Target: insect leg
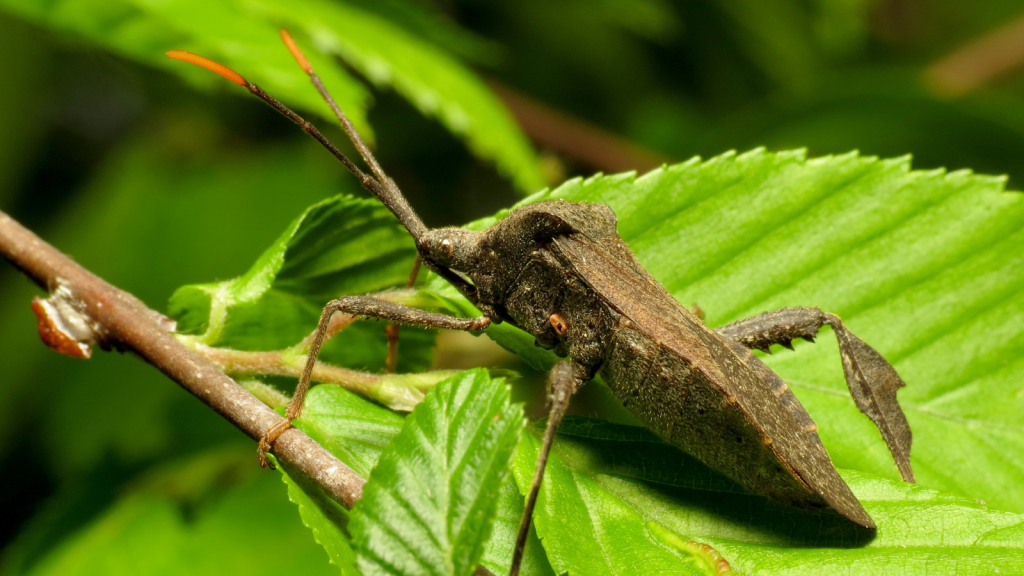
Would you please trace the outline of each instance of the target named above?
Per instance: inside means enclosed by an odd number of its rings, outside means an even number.
[[[878,428],[892,455],[904,481],[916,482],[909,460],[912,436],[905,414],[897,402],[896,393],[905,384],[890,363],[878,352],[847,329],[839,317],[816,308],[785,308],[736,322],[715,330],[720,334],[749,348],[767,351],[772,344],[777,343],[790,347],[793,339],[802,338],[812,342],[819,328],[825,324],[832,326],[838,340],[846,381],[857,407],[873,421]]]
[[[792,340],[800,337],[812,343],[820,327],[828,322],[825,314],[817,308],[785,308],[779,310],[771,311],[718,328],[716,332],[749,348],[770,352],[771,344],[780,344],[792,350]]]
[[[388,339],[386,361],[386,372],[393,373],[396,371],[397,363],[397,355],[400,330],[400,324],[392,322],[386,326],[385,331]],[[410,290],[415,284],[421,265],[421,258],[417,255],[405,287]]]
[[[285,418],[269,429],[259,443],[258,453],[261,465],[267,468],[270,464],[266,455],[274,441],[291,426],[292,421],[301,414],[305,398],[310,386],[310,378],[318,355],[334,313],[338,312],[360,317],[382,319],[398,323],[431,328],[438,328],[452,330],[476,331],[485,329],[491,322],[485,317],[467,319],[429,312],[368,296],[347,296],[329,302],[323,310],[317,329],[314,334],[304,370],[301,375],[295,392],[286,409]]]
[[[519,528],[509,576],[518,576],[520,566],[531,524],[532,516],[554,437],[560,422],[564,415],[572,396],[583,383],[582,368],[569,361],[561,361],[554,366],[549,376],[548,391],[549,416],[537,462],[534,476],[527,497],[526,504]]]

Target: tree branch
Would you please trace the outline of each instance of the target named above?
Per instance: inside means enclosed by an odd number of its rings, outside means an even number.
[[[254,440],[259,440],[267,430],[283,418],[172,335],[162,321],[163,316],[147,307],[136,297],[111,285],[87,270],[0,211],[0,253],[17,268],[50,293],[60,290],[62,299],[52,313],[60,314],[60,306],[73,307],[85,323],[84,330],[93,332],[90,337],[105,348],[116,348],[134,352],[209,406]],[[361,497],[365,479],[297,428],[290,428],[275,441],[273,452],[290,473],[296,470],[349,509]],[[474,576],[494,576],[482,565],[477,567]],[[72,332],[81,338],[83,327],[79,326]],[[40,308],[36,314],[50,314]],[[44,335],[51,348],[55,344]]]
[[[16,267],[50,293],[60,289],[65,301],[83,315],[98,342],[105,348],[113,347],[134,352],[209,406],[254,440],[261,438],[266,430],[282,420],[280,416],[208,362],[177,340],[160,321],[162,317],[132,295],[116,288],[90,272],[22,226],[4,213],[0,211],[0,253]],[[365,480],[341,461],[299,430],[293,428],[282,434],[275,443],[273,452],[282,463],[306,476],[348,509],[360,498]]]
[[[593,168],[612,173],[634,170],[643,173],[668,163],[670,159],[666,156],[631,142],[626,139],[548,106],[493,79],[489,79],[488,84],[509,109],[525,133],[537,143],[581,162]]]
[[[1015,71],[1024,66],[1024,14],[959,47],[927,68],[924,73],[925,79],[933,90],[942,95],[958,96],[971,92],[980,87]]]

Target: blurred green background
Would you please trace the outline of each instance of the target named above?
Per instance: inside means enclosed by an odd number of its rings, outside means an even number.
[[[489,2],[468,0],[337,0],[447,55],[494,86],[537,149],[536,171],[552,185],[574,175],[639,169],[730,150],[807,148],[812,156],[857,150],[879,156],[914,155],[916,168],[969,168],[978,172],[1009,175],[1009,188],[1020,189],[1024,176],[1024,11],[1019,0],[593,0]],[[301,132],[234,86],[198,89],[175,74],[149,66],[161,52],[134,58],[123,37],[104,39],[122,15],[107,2],[52,0],[31,3],[3,0],[0,9],[0,207],[106,279],[162,310],[175,287],[239,275],[306,205],[341,192],[361,194],[350,177]],[[38,290],[6,264],[0,266],[0,456],[3,471],[0,573],[17,573],[32,566],[71,532],[103,515],[113,503],[154,493],[207,520],[249,498],[275,493],[279,505],[253,526],[277,522],[297,532],[293,552],[321,569],[327,564],[283,500],[279,479],[255,474],[251,442],[159,373],[133,358],[101,353],[88,362],[59,357],[39,343],[28,301]],[[485,154],[473,154],[464,137],[372,77],[364,101],[381,161],[430,225],[457,224],[492,213],[521,197],[522,190]],[[212,450],[238,454],[241,461],[219,458],[210,480],[183,487],[152,475]],[[348,74],[365,81],[366,69],[352,65]]]

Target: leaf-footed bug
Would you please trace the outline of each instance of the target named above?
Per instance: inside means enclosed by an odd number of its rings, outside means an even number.
[[[347,296],[328,302],[323,311],[305,367],[285,418],[259,442],[261,463],[277,438],[301,412],[314,364],[332,315],[337,312],[396,323],[474,332],[505,321],[535,336],[537,344],[564,358],[551,370],[548,387],[549,416],[513,555],[511,575],[518,573],[534,507],[555,433],[574,392],[599,373],[629,410],[668,443],[686,451],[751,490],[800,508],[831,507],[865,529],[876,525],[836,471],[816,432],[817,427],[784,381],[750,352],[779,343],[788,346],[795,337],[812,341],[823,324],[831,325],[837,335],[846,379],[855,403],[877,425],[905,481],[915,481],[910,465],[911,432],[895,395],[904,384],[891,365],[876,351],[850,332],[838,317],[815,308],[786,308],[711,330],[647,273],[616,231],[616,217],[608,206],[554,200],[521,207],[484,232],[457,228],[428,229],[405,200],[321,82],[290,36],[282,30],[283,41],[341,122],[342,127],[373,174],[364,173],[311,124],[234,71],[192,53],[171,51],[168,56],[207,68],[240,85],[295,122],[337,157],[398,219],[414,239],[422,265],[445,279],[482,312],[480,318],[464,319],[416,309],[368,296]],[[394,354],[394,330],[390,330],[389,360]]]

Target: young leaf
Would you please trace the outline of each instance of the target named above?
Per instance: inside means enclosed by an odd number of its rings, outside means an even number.
[[[1024,562],[1024,515],[991,510],[983,503],[858,472],[844,471],[843,476],[879,526],[877,533],[860,529],[830,510],[811,513],[769,501],[763,496],[744,493],[743,489],[692,458],[664,444],[646,430],[578,417],[568,417],[550,462],[535,515],[536,529],[558,574],[610,574],[626,572],[625,565],[666,561],[666,551],[690,551],[693,564],[707,570],[709,558],[702,558],[693,545],[680,546],[690,539],[713,548],[740,574],[774,574],[813,575],[846,574],[854,566],[857,573],[889,573],[896,562],[905,574],[974,574],[1011,573]],[[529,485],[539,440],[528,433],[516,457],[515,474],[521,488]]]
[[[402,428],[404,418],[340,387],[323,385],[315,387],[310,391],[302,417],[295,422],[297,426],[366,478],[382,453]],[[288,477],[289,493],[293,501],[299,505],[303,520],[332,557],[345,558],[351,542],[340,527],[348,524],[348,514],[335,504],[318,497],[318,490],[309,486],[300,486]],[[508,571],[517,530],[523,510],[523,501],[513,478],[508,474],[502,482],[497,499],[497,511],[491,536],[480,562],[497,575]],[[532,534],[524,556],[523,575],[539,575],[552,574],[539,540]],[[335,559],[336,564],[343,565],[342,561]],[[333,554],[332,549],[342,551]]]
[[[365,478],[369,476],[381,453],[391,443],[402,428],[404,420],[402,415],[382,407],[338,386],[321,385],[311,388],[302,415],[294,424]]]
[[[492,381],[484,370],[474,370],[460,375],[437,386],[407,419],[402,431],[384,452],[373,471],[361,499],[351,513],[350,529],[362,574],[449,574],[467,576],[476,569],[491,530],[501,484],[521,430],[522,406],[509,404],[509,390],[500,380]]]
[[[179,321],[179,331],[198,334],[203,344],[246,350],[278,350],[297,344],[316,327],[322,307],[330,300],[341,295],[373,292],[404,284],[411,268],[415,251],[409,235],[398,227],[392,215],[376,201],[340,196],[313,205],[291,224],[272,246],[267,249],[247,273],[235,279],[217,283],[185,286],[176,291],[169,304],[169,313]],[[381,324],[358,322],[346,328],[324,348],[323,358],[357,368],[378,369],[383,366],[386,338]],[[404,371],[427,368],[433,332],[409,328],[402,332],[402,352],[399,356],[399,368]]]
[[[343,529],[347,521],[347,512],[341,505],[334,501],[317,487],[307,484],[303,486],[285,471],[283,467],[279,467],[282,472],[282,478],[288,489],[288,495],[291,502],[297,505],[302,522],[312,531],[314,540],[324,548],[333,564],[339,567],[343,576],[360,576],[355,567],[355,554]]]
[[[404,417],[338,386],[320,385],[312,388],[308,394],[302,416],[295,421],[295,425],[364,477],[368,477],[385,447],[389,445],[402,428]],[[312,531],[314,538],[325,550],[333,563],[341,569],[343,576],[360,574],[355,567],[356,558],[348,531],[349,512],[329,497],[318,487],[302,480],[302,475],[291,476],[284,467],[279,467],[291,501],[297,505],[303,523]]]
[[[1024,395],[1019,394],[1024,368],[1024,296],[1024,195],[1003,191],[1003,179],[966,172],[911,171],[908,158],[885,160],[851,154],[807,160],[802,151],[773,153],[757,150],[666,167],[640,177],[628,174],[578,179],[525,200],[523,204],[556,198],[608,204],[618,216],[618,231],[647,269],[685,305],[699,304],[710,326],[718,326],[768,310],[791,306],[817,306],[842,317],[849,329],[891,361],[907,385],[898,394],[914,434],[912,461],[919,483],[970,498],[982,498],[1000,508],[1024,512]],[[826,330],[814,345],[799,343],[795,353],[781,352],[764,360],[785,379],[819,425],[819,434],[836,465],[898,479],[897,471],[877,430],[857,409],[847,390],[835,341]],[[533,337],[501,324],[487,331],[495,340],[542,367],[554,358],[533,346]],[[450,290],[434,282],[440,296],[457,310],[462,306]],[[479,229],[495,222],[489,218],[472,224]]]
[[[524,191],[534,191],[543,185],[538,161],[510,114],[478,77],[447,54],[376,15],[347,4],[322,0],[231,0],[223,2],[203,2],[199,0],[63,0],[41,3],[30,0],[0,0],[1,7],[40,24],[76,33],[129,58],[166,69],[203,85],[234,89],[208,73],[166,59],[163,53],[173,49],[187,49],[224,63],[291,106],[315,111],[334,124],[335,118],[281,43],[277,31],[283,24],[297,33],[307,56],[344,111],[367,137],[373,136],[365,117],[370,98],[367,88],[333,60],[338,55],[378,86],[393,87],[425,114],[439,118],[448,129],[465,140],[473,153],[492,161]]]

